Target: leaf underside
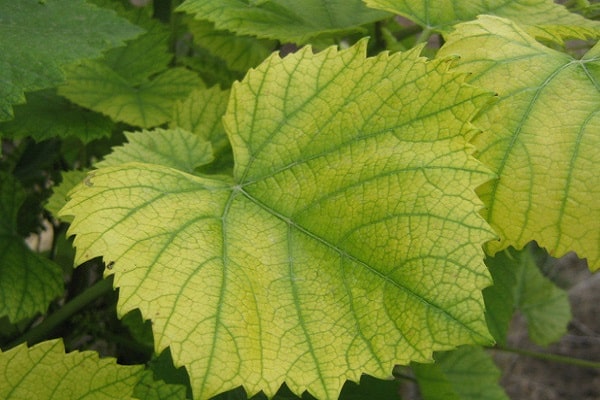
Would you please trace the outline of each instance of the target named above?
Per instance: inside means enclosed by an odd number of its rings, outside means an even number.
[[[498,101],[477,120],[476,124],[486,132],[473,141],[479,152],[478,159],[491,168],[500,178],[483,185],[478,192],[486,205],[484,216],[500,236],[501,241],[490,242],[488,249],[492,254],[511,245],[519,249],[534,239],[552,255],[558,257],[575,250],[580,257],[587,258],[591,270],[600,269],[600,175],[596,172],[599,164],[600,130],[600,43],[579,60],[541,45],[510,21],[494,17],[481,17],[476,21],[459,25],[440,52],[440,56],[459,55],[458,71],[471,73],[469,80],[474,85],[496,91],[499,95]]]
[[[282,59],[274,55],[234,86],[224,122],[235,156],[234,178],[194,176],[162,165],[131,163],[98,169],[76,188],[62,213],[76,216],[69,232],[76,235],[77,263],[101,255],[114,264],[115,285],[120,288],[119,314],[138,308],[152,321],[157,351],[170,345],[175,363],[187,367],[195,397],[202,399],[243,384],[250,394],[263,390],[271,397],[284,380],[296,394],[305,390],[322,399],[336,399],[345,379],[358,380],[362,372],[381,377],[388,376],[394,364],[431,360],[432,351],[448,349],[464,343],[489,343],[481,291],[491,281],[483,263],[482,244],[493,236],[478,212],[481,205],[473,190],[492,176],[470,153],[471,118],[491,96],[463,83],[464,76],[448,73],[449,60],[426,61],[417,51],[366,58],[366,41],[355,46],[342,52],[331,48],[315,55],[309,47]]]

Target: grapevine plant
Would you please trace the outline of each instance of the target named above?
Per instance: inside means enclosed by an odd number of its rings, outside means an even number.
[[[543,275],[535,262],[539,255],[559,257],[573,250],[595,271],[600,268],[600,56],[598,6],[583,0],[560,5],[548,0],[427,1],[419,0],[154,0],[0,0],[0,217],[1,399],[90,398],[193,399],[298,398],[338,399],[399,398],[403,381],[416,381],[423,399],[506,399],[489,349],[506,346],[509,322],[516,311],[526,316],[532,341],[545,345],[562,337],[571,315],[566,293]],[[35,240],[50,239],[45,248]]]

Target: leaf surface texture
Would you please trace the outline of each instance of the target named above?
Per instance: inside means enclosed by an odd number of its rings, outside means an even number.
[[[489,343],[481,289],[490,284],[481,246],[494,235],[478,213],[481,204],[473,190],[492,176],[470,153],[471,119],[491,95],[463,83],[464,75],[449,73],[449,60],[426,61],[417,51],[366,58],[366,41],[342,52],[331,48],[315,55],[309,47],[283,59],[273,55],[234,86],[224,122],[235,156],[234,178],[194,176],[169,167],[145,163],[131,163],[98,169],[76,188],[62,213],[76,215],[70,232],[76,234],[77,262],[101,255],[115,263],[111,271],[120,290],[119,308],[121,315],[138,306],[145,318],[152,319],[157,351],[170,345],[175,363],[187,367],[196,398],[206,398],[243,384],[250,395],[262,390],[271,397],[284,380],[296,394],[306,390],[321,399],[336,399],[346,378],[358,381],[362,372],[381,377],[388,376],[394,364],[430,360],[432,351],[452,348],[463,343]]]
[[[494,17],[481,17],[478,21],[462,24],[448,38],[448,42],[440,51],[440,55],[457,55],[461,57],[458,70],[471,73],[469,80],[472,84],[496,91],[499,96],[498,101],[476,121],[477,126],[485,131],[473,141],[478,150],[478,158],[496,172],[499,178],[484,185],[479,192],[487,206],[484,215],[501,238],[500,242],[491,242],[488,248],[492,253],[510,246],[521,248],[534,239],[553,256],[559,257],[574,249],[581,258],[588,258],[590,269],[600,269],[600,175],[596,171],[600,162],[600,87],[600,43],[595,46],[579,60],[541,45],[510,21]]]

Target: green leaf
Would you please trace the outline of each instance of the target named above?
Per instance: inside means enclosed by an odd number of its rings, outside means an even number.
[[[568,324],[571,319],[570,305],[567,292],[542,275],[537,265],[535,247],[531,245],[520,251],[509,249],[497,254],[494,258],[490,258],[487,262],[490,267],[497,270],[502,269],[504,275],[512,275],[515,282],[514,286],[510,288],[510,293],[513,298],[512,302],[515,308],[523,314],[527,321],[530,339],[541,345],[547,345],[558,340],[566,333]],[[502,330],[507,331],[509,321],[503,321],[506,325]]]
[[[498,383],[502,374],[487,353],[480,347],[465,346],[450,352],[436,354],[434,364],[419,364],[415,363],[411,365],[418,382],[423,400],[508,400],[507,396]]]
[[[483,290],[483,294],[486,306],[486,319],[489,330],[497,343],[503,345],[507,344],[507,336],[510,324],[516,308],[514,291],[516,287],[516,281],[515,268],[500,256],[503,253],[499,253],[494,257],[486,257],[485,261],[494,282],[493,286],[488,287]]]
[[[229,98],[230,90],[221,90],[215,86],[209,89],[202,88],[193,91],[184,101],[180,101],[175,104],[174,113],[171,125],[174,127],[179,127],[189,131],[211,142],[213,149],[217,155],[230,145],[222,123],[222,117],[224,116]]]
[[[188,23],[188,27],[193,36],[194,42],[226,61],[229,68],[236,71],[246,72],[250,68],[255,67],[259,64],[276,49],[276,42],[269,40],[260,40],[250,36],[239,36],[227,31],[214,29],[214,24],[207,21],[192,20]]]
[[[143,162],[168,166],[189,173],[193,173],[197,167],[210,163],[213,159],[212,148],[210,143],[198,136],[180,128],[166,130],[158,128],[152,131],[132,132],[125,132],[128,143],[115,149],[101,161],[96,164],[98,168],[118,165],[130,162]]]
[[[361,25],[377,21],[389,17],[388,13],[369,9],[359,0],[346,0],[342,2],[331,0],[305,0],[301,2],[282,0],[272,0],[250,4],[243,0],[187,0],[177,9],[195,15],[196,19],[207,20],[214,23],[216,28],[222,30],[229,30],[241,35],[250,35],[262,38],[275,39],[286,42],[304,43],[317,36],[325,34],[332,35],[359,30]]]
[[[542,275],[536,263],[531,251],[525,251],[512,255],[517,263],[516,275],[517,279],[517,285],[515,289],[515,303],[517,308],[526,318],[530,338],[539,345],[545,346],[557,341],[566,334],[568,324],[572,317],[568,295],[566,291],[558,287],[551,281]]]
[[[562,43],[565,38],[576,39],[583,39],[600,36],[600,22],[586,19],[580,15],[569,12],[563,5],[557,4],[551,0],[479,0],[466,2],[454,0],[440,0],[433,2],[422,0],[364,0],[368,6],[402,15],[429,29],[449,33],[455,24],[475,19],[479,15],[486,14],[509,18],[523,27],[533,36]]]
[[[0,398],[8,400],[13,399],[81,399],[85,398],[102,399],[133,399],[133,389],[142,376],[143,372],[143,366],[127,366],[117,365],[115,359],[99,359],[97,352],[92,351],[64,353],[64,347],[61,340],[53,340],[40,343],[28,349],[25,343],[5,352],[0,352],[0,372],[3,377],[3,382],[0,386]]]
[[[168,122],[172,114],[175,101],[185,98],[191,90],[202,85],[200,80],[195,73],[182,68],[172,68],[139,85],[132,84],[107,66],[99,62],[87,62],[67,69],[69,80],[67,84],[59,88],[59,93],[78,104],[109,116],[114,120],[125,122],[131,125],[149,128]]]
[[[473,190],[492,176],[472,155],[465,138],[473,134],[469,122],[491,95],[463,83],[464,76],[447,72],[451,60],[428,61],[418,56],[418,50],[366,59],[366,41],[341,52],[331,48],[314,55],[310,47],[281,59],[275,54],[235,85],[224,122],[235,153],[234,178],[193,176],[165,166],[137,163],[99,169],[72,192],[72,199],[60,213],[76,215],[69,232],[76,235],[77,263],[99,255],[116,262],[111,271],[120,290],[119,314],[139,307],[144,317],[152,319],[157,351],[171,345],[175,365],[187,367],[195,397],[205,398],[243,384],[251,395],[261,390],[271,397],[284,380],[296,394],[306,390],[321,399],[336,399],[345,380],[358,380],[362,372],[378,377],[388,377],[394,364],[430,360],[432,352],[468,343],[489,343],[481,289],[490,284],[481,245],[493,236],[478,212],[481,205]]]
[[[157,381],[153,379],[151,374],[145,373],[135,387],[134,392],[135,399],[152,400],[182,400],[186,399],[186,388],[181,385],[166,384],[161,381]]]
[[[459,55],[458,71],[471,73],[469,81],[478,86],[496,91],[499,95],[498,102],[479,118],[475,124],[486,132],[474,139],[474,143],[479,151],[478,158],[496,172],[500,178],[483,186],[479,192],[486,205],[484,216],[500,235],[501,241],[489,243],[488,250],[492,254],[509,246],[520,248],[534,239],[552,255],[559,257],[574,249],[581,258],[588,258],[590,269],[597,270],[600,266],[600,175],[595,171],[600,162],[600,137],[597,133],[600,129],[600,43],[580,60],[541,45],[510,21],[494,17],[481,17],[478,21],[462,24],[448,38],[447,44],[440,50],[440,55]]]
[[[61,183],[53,187],[53,193],[44,208],[51,212],[54,217],[58,218],[59,211],[67,202],[68,198],[68,194],[75,186],[83,181],[89,172],[89,170],[72,170],[61,173],[62,182]],[[67,217],[59,218],[66,222],[71,222],[73,218]]]
[[[80,0],[55,0],[42,3],[36,0],[24,0],[20,1],[0,0],[0,47],[2,51],[0,55],[0,121],[11,119],[13,115],[11,105],[25,102],[24,92],[53,87],[65,80],[61,67],[78,60],[100,57],[101,52],[116,46],[123,45],[123,41],[134,37],[141,33],[141,29],[116,16],[113,12],[97,8]]]
[[[0,317],[7,316],[11,322],[15,323],[25,318],[29,318],[47,310],[49,303],[59,296],[63,289],[62,270],[60,266],[32,251],[27,247],[23,239],[17,233],[17,215],[25,197],[24,191],[19,184],[11,175],[0,171],[0,294]]]
[[[390,379],[385,380],[377,379],[367,375],[362,375],[358,384],[351,381],[347,381],[342,390],[340,395],[339,400],[360,400],[383,399],[389,400],[400,399],[399,393],[400,389],[400,386],[398,381]]]
[[[166,27],[148,17],[143,9],[137,11],[121,12],[132,21],[146,28],[147,33],[128,43],[127,47],[111,50],[103,60],[72,65],[67,70],[68,82],[59,88],[59,93],[75,103],[106,115],[117,121],[125,122],[131,125],[149,128],[168,122],[172,115],[175,101],[184,99],[195,88],[204,86],[196,74],[183,68],[169,68],[169,64],[173,56],[168,51],[169,32]]]
[[[41,141],[58,137],[64,138],[69,137],[76,137],[85,143],[111,135],[113,124],[109,118],[81,108],[57,95],[55,89],[27,93],[27,103],[23,105],[18,105],[14,109],[16,119],[0,124],[0,129],[4,137],[23,138],[29,136],[37,141]]]

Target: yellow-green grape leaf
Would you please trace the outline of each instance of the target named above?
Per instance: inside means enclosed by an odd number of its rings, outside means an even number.
[[[203,86],[200,78],[194,73],[183,68],[175,68],[169,69],[138,85],[132,84],[112,69],[100,62],[87,62],[67,68],[68,82],[59,88],[59,93],[75,103],[106,115],[117,121],[125,122],[131,125],[149,128],[168,122],[172,116],[174,104],[177,100],[183,99],[195,88]]]
[[[271,397],[284,381],[295,394],[307,390],[320,399],[336,399],[346,379],[358,381],[362,372],[378,377],[388,377],[396,363],[431,360],[432,351],[447,349],[466,343],[489,343],[481,289],[491,283],[483,261],[482,244],[495,236],[479,214],[481,203],[474,190],[493,175],[470,154],[471,119],[492,95],[463,83],[464,76],[447,72],[452,60],[427,61],[415,51],[366,58],[366,40],[357,45],[342,51],[331,48],[314,55],[310,46],[283,59],[274,54],[234,86],[224,122],[234,150],[235,166],[233,178],[197,176],[159,165],[136,163],[98,169],[71,193],[72,198],[60,213],[76,216],[69,231],[75,235],[76,263],[101,255],[115,263],[110,271],[120,292],[118,310],[121,315],[136,307],[152,322],[157,352],[170,345],[175,365],[187,367],[195,398],[203,399],[242,385],[250,395],[262,390]]]
[[[225,61],[230,69],[237,71],[246,72],[248,69],[256,66],[270,55],[277,48],[277,42],[272,40],[263,40],[250,36],[240,36],[228,31],[215,29],[213,23],[206,21],[194,20],[190,18],[190,20],[187,25],[193,36],[194,43],[208,50]]]
[[[95,399],[134,399],[133,392],[135,386],[142,377],[143,373],[143,366],[129,366],[117,365],[116,360],[108,358],[100,359],[97,352],[91,351],[65,353],[64,346],[61,340],[53,340],[40,343],[30,348],[23,344],[4,352],[0,351],[0,368],[2,379],[0,386],[0,398],[7,400],[34,399]]]
[[[38,313],[46,312],[48,305],[62,293],[63,289],[62,270],[59,265],[32,251],[28,248],[23,238],[17,234],[17,215],[22,204],[25,199],[25,194],[20,185],[13,176],[5,172],[0,172],[0,313],[0,317],[8,316],[9,320],[14,323],[34,316]]]
[[[172,127],[179,127],[189,131],[211,142],[214,151],[217,155],[230,145],[222,123],[222,119],[226,110],[230,92],[229,90],[221,90],[218,86],[214,86],[208,89],[202,88],[195,90],[184,100],[176,103],[174,109],[174,113],[171,124]]]
[[[41,141],[59,137],[63,138],[70,137],[75,137],[85,143],[111,135],[114,124],[109,118],[100,114],[81,108],[56,94],[56,89],[48,89],[29,93],[26,96],[27,100],[26,104],[14,106],[14,119],[0,124],[0,129],[3,137],[22,138],[30,136],[37,141]]]
[[[366,7],[361,0],[346,0],[342,2],[335,0],[305,0],[301,1],[275,0],[254,3],[250,4],[245,0],[187,0],[177,9],[193,15],[198,19],[213,22],[218,30],[229,30],[241,35],[249,35],[261,38],[274,39],[285,42],[304,43],[319,35],[332,35],[359,30],[361,25],[373,22],[389,17],[388,13]]]
[[[402,15],[429,29],[448,33],[455,24],[475,19],[479,15],[485,14],[508,18],[514,21],[523,27],[533,36],[562,43],[565,38],[576,39],[582,39],[600,36],[600,22],[591,20],[570,12],[563,5],[557,4],[551,0],[478,0],[472,1],[450,0],[438,0],[434,2],[423,0],[363,0],[368,6]]]
[[[123,45],[125,40],[133,38],[141,33],[142,29],[116,16],[113,12],[95,7],[80,0],[56,0],[45,2],[34,0],[0,0],[0,68],[0,121],[12,119],[13,114],[12,105],[25,102],[24,92],[53,87],[65,80],[61,67],[78,60],[96,58],[110,48]]]
[[[479,192],[486,205],[484,215],[502,240],[489,243],[488,250],[492,254],[511,245],[519,249],[533,239],[557,258],[574,249],[581,258],[587,258],[591,269],[596,271],[600,266],[600,177],[597,172],[600,161],[600,64],[600,43],[579,60],[541,45],[510,21],[494,17],[481,17],[476,21],[459,25],[440,52],[440,56],[459,55],[458,71],[471,73],[469,81],[478,86],[497,91],[499,100],[475,123],[485,131],[473,141],[479,152],[477,157],[496,172],[500,178],[483,186]]]
[[[423,400],[510,400],[499,384],[501,373],[489,355],[480,347],[464,346],[455,350],[436,354],[434,364],[421,364],[415,363],[411,364],[414,373],[419,386],[421,395]]]
[[[129,162],[143,162],[168,166],[189,173],[193,173],[197,167],[210,163],[213,159],[212,148],[211,144],[199,136],[180,128],[166,129],[157,128],[151,131],[131,132],[124,132],[128,143],[116,148],[101,161],[97,163],[96,167],[114,166]]]

